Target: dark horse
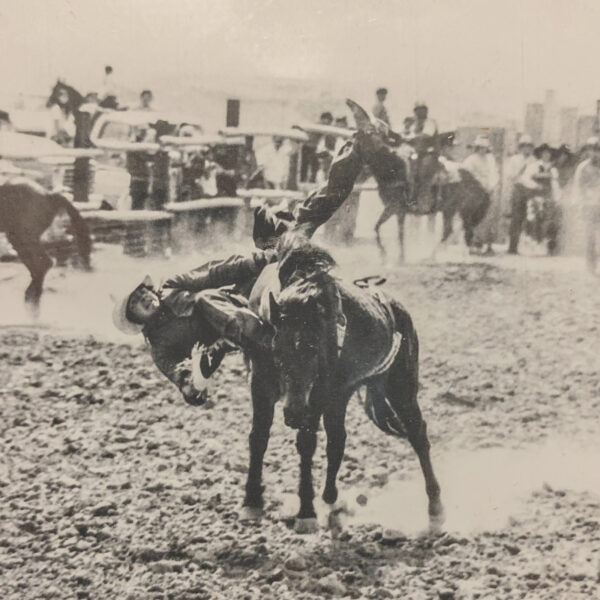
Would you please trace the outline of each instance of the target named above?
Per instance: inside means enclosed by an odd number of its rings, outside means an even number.
[[[25,300],[36,312],[42,294],[44,278],[52,263],[39,238],[60,212],[65,211],[70,218],[78,252],[83,268],[90,269],[91,238],[87,225],[75,207],[63,195],[56,193],[48,193],[34,183],[12,183],[0,184],[0,232],[4,232],[20,258],[31,274],[31,282],[25,293]]]
[[[418,338],[408,313],[397,301],[339,282],[329,272],[335,263],[330,255],[306,242],[291,242],[286,236],[278,270],[273,270],[281,290],[277,300],[262,281],[265,270],[258,282],[258,303],[263,309],[268,305],[268,317],[275,330],[271,356],[254,357],[252,361],[252,391],[254,418],[250,441],[250,467],[244,505],[247,517],[259,517],[263,506],[261,478],[263,456],[267,445],[273,414],[273,404],[280,396],[284,396],[284,417],[287,425],[298,430],[296,443],[300,458],[300,508],[296,520],[296,530],[301,533],[316,529],[316,515],[313,503],[312,461],[316,447],[318,426],[322,416],[327,439],[327,476],[322,498],[331,508],[330,525],[335,514],[338,494],[336,479],[343,457],[346,437],[345,414],[350,397],[361,387],[366,387],[365,410],[370,419],[385,433],[409,440],[418,455],[425,479],[432,525],[441,523],[443,515],[439,486],[431,465],[426,427],[417,401],[418,383]]]
[[[400,253],[400,260],[404,260],[404,225],[406,214],[434,215],[441,211],[443,218],[443,232],[440,244],[446,242],[452,233],[454,217],[457,213],[462,221],[466,246],[471,246],[475,228],[484,218],[490,206],[490,197],[478,181],[467,170],[459,169],[460,181],[450,183],[445,176],[444,167],[440,161],[438,152],[416,146],[415,158],[410,159],[410,169],[402,158],[386,149],[381,151],[381,156],[385,156],[385,161],[375,158],[371,167],[378,183],[379,195],[384,206],[383,210],[375,225],[376,241],[383,255],[385,251],[379,233],[380,228],[391,216],[396,215],[398,221]],[[384,185],[378,176],[378,168],[384,173],[391,165],[400,176],[395,186]],[[440,144],[450,143],[453,137],[451,133],[439,134]],[[410,178],[406,175],[410,170]]]

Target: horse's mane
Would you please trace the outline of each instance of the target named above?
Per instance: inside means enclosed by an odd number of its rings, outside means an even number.
[[[339,300],[339,294],[335,280],[329,272],[337,264],[328,251],[292,234],[285,234],[282,239],[279,248],[279,277],[282,290],[279,297],[280,304],[285,307],[285,312],[305,312],[308,305],[320,306],[327,314],[336,311]]]
[[[313,279],[327,273],[337,264],[329,252],[292,233],[283,234],[278,247],[279,269],[279,280],[283,289],[297,277],[308,280]]]

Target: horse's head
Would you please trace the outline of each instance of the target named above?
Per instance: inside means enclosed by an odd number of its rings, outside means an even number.
[[[313,389],[327,386],[331,362],[337,354],[336,316],[338,298],[335,284],[322,263],[327,257],[326,253],[307,244],[289,251],[280,264],[280,277],[282,281],[282,290],[277,301],[270,295],[270,318],[276,332],[273,341],[273,355],[278,370],[284,398],[284,415],[286,424],[293,428],[301,428],[305,422]]]

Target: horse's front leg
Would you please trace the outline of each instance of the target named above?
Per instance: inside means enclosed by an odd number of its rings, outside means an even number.
[[[300,458],[300,481],[299,488],[300,508],[295,521],[295,529],[297,533],[313,533],[318,529],[318,525],[314,505],[314,492],[312,476],[312,465],[314,453],[316,449],[318,423],[320,419],[320,414],[313,414],[300,429],[297,434],[296,445]]]
[[[338,491],[336,483],[337,476],[343,459],[346,438],[345,421],[346,408],[348,399],[338,401],[324,412],[323,422],[327,438],[327,473],[325,486],[322,497],[325,503],[329,505],[330,510],[328,518],[328,527],[335,536],[343,529],[339,514],[345,510],[343,506],[338,506]]]
[[[278,385],[274,369],[269,361],[253,361],[251,388],[253,408],[253,420],[252,427],[249,437],[250,461],[244,502],[240,515],[240,520],[259,520],[262,516],[264,502],[262,480],[263,460],[267,447],[273,418],[274,406],[278,396]]]

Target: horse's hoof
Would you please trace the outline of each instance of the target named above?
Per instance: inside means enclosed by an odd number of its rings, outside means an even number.
[[[295,520],[294,529],[296,533],[301,534],[310,534],[315,533],[319,530],[317,518],[296,518]]]
[[[244,522],[259,522],[263,515],[263,509],[258,507],[244,506],[240,509],[238,514],[239,521]]]
[[[445,513],[442,504],[439,502],[430,507],[429,516],[429,531],[434,534],[439,533],[442,531],[445,520]]]
[[[330,531],[333,538],[337,538],[344,530],[346,516],[351,515],[352,514],[345,501],[338,501],[330,506],[330,511],[327,518],[327,527]]]

